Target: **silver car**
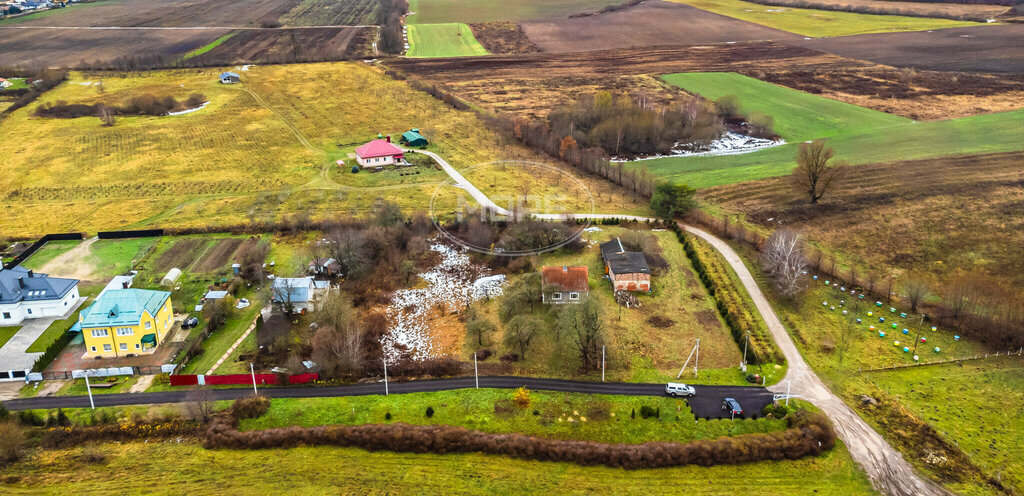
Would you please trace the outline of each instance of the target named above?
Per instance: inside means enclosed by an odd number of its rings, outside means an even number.
[[[665,389],[666,393],[674,397],[683,396],[690,397],[696,394],[695,388],[683,383],[668,383]]]

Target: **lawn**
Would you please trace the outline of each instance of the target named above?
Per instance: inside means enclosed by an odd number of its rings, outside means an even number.
[[[63,334],[78,321],[80,312],[89,306],[92,302],[86,299],[75,311],[68,319],[53,321],[41,335],[25,350],[30,353],[41,353],[46,351],[47,347]]]
[[[989,153],[1024,150],[1024,143],[1017,132],[1024,124],[1024,111],[1014,111],[947,120],[923,122],[913,122],[834,136],[829,139],[829,144],[835,151],[837,157],[855,165],[860,164],[982,153]],[[797,144],[791,143],[781,146],[748,154],[721,156],[664,158],[632,162],[633,166],[646,166],[655,176],[699,188],[729,184],[789,174],[795,166]]]
[[[3,327],[0,327],[0,348],[15,335],[21,327],[19,326],[7,326]]]
[[[91,262],[95,272],[109,276],[127,273],[128,270],[132,268],[133,264],[141,259],[157,240],[159,238],[131,238],[129,239],[99,240],[91,246]]]
[[[220,85],[216,79],[222,68],[96,74],[72,72],[69,80],[42,96],[39,101],[13,113],[0,124],[0,135],[21,146],[0,148],[0,200],[7,235],[26,235],[73,230],[90,232],[118,228],[234,226],[251,222],[278,222],[297,212],[306,212],[316,219],[339,215],[359,215],[371,209],[379,198],[387,198],[408,211],[428,208],[435,185],[406,176],[376,180],[338,170],[333,160],[346,159],[347,151],[383,133],[395,134],[417,126],[431,141],[431,149],[440,152],[457,169],[501,159],[540,160],[539,156],[489,130],[473,112],[455,110],[434,98],[384,74],[383,69],[360,62],[250,66],[241,85]],[[121,116],[113,127],[103,127],[97,118],[49,119],[31,115],[37,105],[62,100],[72,103],[117,103],[142,94],[186,98],[193,93],[202,93],[211,103],[200,111],[178,116]],[[609,204],[628,208],[637,205],[598,179],[584,178],[585,184],[614,198]],[[514,183],[535,181],[527,174],[509,179]],[[93,83],[103,82],[102,93]]]
[[[476,39],[468,25],[461,23],[439,23],[437,24],[413,24],[408,26],[408,35],[410,48],[406,54],[411,57],[451,57],[485,55],[489,53]]]
[[[241,291],[238,296],[248,298],[251,302],[250,306],[243,309],[233,309],[227,323],[220,329],[212,333],[203,343],[203,352],[193,358],[182,373],[206,374],[248,328],[257,316],[264,303],[252,291]],[[222,373],[219,368],[215,373]]]
[[[6,88],[0,91],[9,90],[15,90],[28,88],[27,78],[7,78],[7,81],[12,84]]]
[[[92,394],[103,394],[128,393],[130,388],[139,380],[139,376],[115,376],[108,378],[89,378]],[[56,395],[87,395],[89,392],[84,379],[74,379],[66,383],[57,391]],[[101,387],[96,387],[99,384],[115,384],[110,388]]]
[[[82,242],[78,240],[59,240],[55,241],[49,241],[21,264],[25,268],[37,270],[58,256],[68,251],[77,246]]]
[[[3,470],[10,481],[4,488],[10,494],[122,493],[138,491],[139,487],[159,487],[161,491],[196,493],[252,493],[255,486],[264,494],[294,493],[297,487],[308,493],[409,494],[596,494],[612,490],[619,494],[705,494],[710,495],[763,494],[768,487],[774,494],[832,496],[875,495],[868,480],[842,447],[818,457],[796,460],[710,467],[691,466],[637,471],[559,463],[529,461],[478,454],[416,454],[366,451],[354,448],[318,447],[256,450],[205,450],[194,442],[104,444],[101,449],[109,458],[105,464],[68,463],[81,452],[81,448],[41,453]]]
[[[506,2],[499,0],[474,0],[470,2],[463,0],[410,0],[409,5],[409,12],[414,13],[406,18],[408,24],[457,22],[464,23],[476,23],[502,21],[521,21],[565,18],[572,14],[597,11],[609,5],[620,3],[616,0],[563,0],[555,2],[540,0],[527,0],[515,2]]]
[[[882,372],[866,374],[866,379],[897,398],[919,417],[925,418],[946,437],[954,441],[975,462],[991,473],[1000,473],[1004,484],[1008,484],[1018,492],[1024,490],[1024,427],[1024,360],[1016,356],[1004,358]],[[972,487],[954,486],[956,493],[973,494]]]
[[[560,439],[633,444],[654,441],[670,441],[683,442],[752,433],[781,431],[786,429],[786,421],[764,419],[733,421],[727,420],[697,421],[683,400],[661,397],[639,397],[530,391],[530,405],[523,409],[511,402],[513,390],[484,388],[442,392],[378,396],[296,399],[274,399],[269,413],[261,418],[242,421],[240,428],[245,431],[296,425],[306,427],[337,424],[356,425],[387,422],[385,415],[391,413],[391,421],[420,425],[455,425],[491,433],[520,433]],[[660,410],[661,419],[643,419],[639,412],[644,405]],[[427,406],[434,409],[433,417],[427,417],[425,413]]]
[[[957,27],[983,25],[979,23],[930,18],[864,14],[770,6],[761,5],[740,0],[668,0],[689,5],[708,11],[786,31],[810,37],[830,37],[883,32],[920,31]]]
[[[735,73],[677,73],[663,76],[665,81],[686,91],[713,100],[729,95],[737,97],[741,112],[747,115],[752,112],[759,112],[772,116],[775,120],[775,130],[783,139],[792,142],[858,132],[886,126],[910,123],[909,119],[791,89]]]

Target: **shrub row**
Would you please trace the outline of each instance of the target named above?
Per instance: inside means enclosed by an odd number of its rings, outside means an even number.
[[[139,423],[132,421],[128,421],[115,424],[99,425],[86,427],[58,427],[50,429],[44,432],[41,442],[43,447],[50,448],[64,448],[78,445],[91,441],[128,441],[140,439],[167,438],[198,435],[202,432],[200,423],[175,420],[166,422],[152,423]]]
[[[271,404],[271,400],[265,396],[253,396],[255,397],[240,398],[233,403],[229,410],[230,415],[236,419],[247,419],[260,417],[267,413]]]
[[[762,323],[755,315],[730,279],[728,269],[720,258],[708,252],[703,246],[693,243],[677,224],[672,227],[699,277],[710,295],[715,299],[717,309],[729,328],[736,343],[742,350],[747,344],[747,353],[748,363],[755,364],[775,363],[780,364],[784,363],[785,359]],[[747,331],[750,331],[749,343],[745,343]]]
[[[830,421],[821,414],[803,411],[792,414],[787,431],[726,437],[715,440],[701,440],[688,443],[654,442],[635,445],[549,439],[519,434],[494,434],[445,425],[416,426],[402,423],[381,425],[292,427],[253,431],[238,431],[231,417],[223,416],[214,421],[207,432],[204,448],[259,449],[325,445],[362,448],[372,451],[383,450],[401,452],[445,454],[478,452],[541,461],[569,462],[584,465],[603,465],[616,468],[637,469],[677,466],[690,464],[704,466],[744,463],[767,460],[795,459],[820,454],[834,446],[835,436]]]
[[[47,368],[50,364],[70,342],[73,339],[74,335],[66,331],[49,345],[43,353],[34,363],[32,369],[33,372],[41,372]]]

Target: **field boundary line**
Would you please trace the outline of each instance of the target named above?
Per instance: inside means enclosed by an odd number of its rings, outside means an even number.
[[[890,367],[877,367],[859,370],[860,373],[899,370],[934,365],[938,365],[952,363],[958,363],[977,360],[983,360],[992,358],[1016,356],[1020,357],[1024,351],[1023,347],[1016,352],[1008,351],[1004,353],[998,352],[992,354],[976,355],[972,357],[955,358],[930,362],[919,363],[898,365],[894,365]]]

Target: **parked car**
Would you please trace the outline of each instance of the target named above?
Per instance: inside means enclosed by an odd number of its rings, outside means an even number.
[[[696,394],[695,388],[686,384],[682,383],[668,383],[665,389],[665,392],[670,395],[675,397],[678,396],[683,396],[690,397]]]
[[[189,317],[191,318],[186,318],[183,322],[181,326],[182,329],[189,329],[193,328],[197,326],[199,321],[197,317]]]
[[[740,404],[732,397],[723,399],[722,410],[731,412],[730,413],[735,416],[744,414]]]

